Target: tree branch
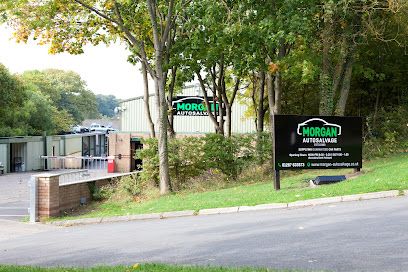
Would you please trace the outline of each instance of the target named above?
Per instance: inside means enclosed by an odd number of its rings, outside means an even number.
[[[101,17],[109,21],[118,25],[119,25],[119,22],[112,18],[107,15],[99,10],[87,4],[80,0],[72,0],[74,1],[87,9],[95,13]]]

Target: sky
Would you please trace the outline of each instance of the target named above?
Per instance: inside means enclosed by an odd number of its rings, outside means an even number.
[[[88,88],[95,93],[107,95],[111,94],[122,99],[130,98],[143,95],[143,78],[138,68],[127,62],[128,53],[124,45],[116,44],[109,46],[102,45],[95,47],[90,45],[84,49],[85,53],[81,55],[72,55],[65,53],[54,55],[48,54],[48,45],[40,46],[35,41],[30,41],[26,44],[22,43],[17,43],[12,39],[12,30],[4,25],[0,25],[0,62],[4,65],[13,73],[21,73],[27,70],[42,70],[50,68],[66,70],[70,70],[78,73],[87,84]]]

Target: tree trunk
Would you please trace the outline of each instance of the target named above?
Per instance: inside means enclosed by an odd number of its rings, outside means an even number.
[[[160,187],[160,194],[163,195],[170,192],[170,181],[168,155],[168,143],[167,132],[168,118],[167,105],[165,91],[165,74],[163,70],[163,50],[165,46],[172,22],[174,5],[174,0],[169,0],[168,13],[167,15],[165,29],[163,33],[159,33],[159,28],[157,20],[157,15],[156,13],[157,5],[156,1],[151,0],[147,0],[147,4],[153,32],[153,41],[155,52],[155,74],[154,78],[156,90],[158,91],[159,109],[159,116],[158,120],[159,132],[158,143]]]
[[[379,105],[380,95],[380,88],[377,88],[376,94],[376,98],[374,112],[372,126],[374,128],[376,128],[377,122],[377,118]]]
[[[265,83],[265,72],[262,71],[260,74],[260,78],[259,95],[258,99],[257,118],[256,116],[257,124],[257,133],[256,148],[258,156],[258,164],[261,165],[265,162],[264,161],[262,149],[262,134],[264,130],[264,122],[265,112],[264,105]]]
[[[219,124],[217,119],[215,103],[215,97],[213,94],[214,113],[211,110],[211,104],[210,104],[207,92],[204,81],[200,73],[201,72],[196,72],[196,74],[200,84],[200,86],[202,90],[204,98],[204,102],[205,102],[208,115],[210,119],[213,123],[215,128],[216,133],[217,132],[219,128]]]
[[[158,86],[159,92],[159,100],[160,104],[159,113],[159,123],[158,121],[159,129],[158,147],[159,153],[159,164],[160,186],[160,194],[162,195],[166,194],[170,192],[170,177],[169,173],[168,152],[167,126],[168,122],[167,105],[165,94],[165,83],[162,76],[162,71],[161,65],[156,64],[156,68],[158,76],[155,81]]]
[[[149,87],[147,71],[146,67],[144,62],[141,62],[142,66],[142,71],[144,83],[144,98],[145,112],[150,131],[150,137],[155,138],[156,136],[155,132],[155,128],[154,124],[152,120],[149,102]]]
[[[347,61],[345,67],[345,71],[343,80],[341,86],[340,92],[340,96],[335,111],[336,115],[340,116],[344,116],[348,97],[350,89],[351,80],[353,64],[353,60],[351,56]]]
[[[282,80],[281,76],[280,67],[278,67],[278,69],[275,74],[274,87],[274,94],[275,98],[274,103],[275,101],[274,109],[275,109],[274,113],[278,115],[281,111],[281,106],[282,86]],[[287,47],[283,40],[280,45],[280,46],[278,50],[277,59],[280,60],[284,58],[286,56],[287,52],[286,47]]]
[[[322,69],[320,77],[320,98],[319,115],[332,115],[334,95],[332,87],[331,72],[330,50],[331,44],[330,38],[332,34],[332,22],[326,19],[324,23],[325,25],[321,37],[322,42],[323,46],[322,59]]]
[[[256,100],[256,96],[258,85],[257,80],[255,75],[252,76],[251,84],[252,82],[251,99],[254,110],[254,119],[255,127],[259,128],[258,127],[258,108]]]
[[[257,119],[257,131],[258,133],[262,133],[264,130],[264,118],[265,114],[264,105],[265,85],[265,72],[261,72],[260,75],[259,97],[258,100]]]
[[[175,134],[174,125],[174,121],[173,106],[172,104],[173,100],[174,90],[176,78],[177,67],[173,66],[172,69],[171,81],[169,86],[167,102],[168,102],[168,131],[169,135],[171,138],[175,138],[176,132]]]
[[[279,114],[281,111],[281,99],[282,87],[281,76],[280,71],[277,71],[275,75],[274,86],[275,103],[274,108],[274,112],[275,114]]]
[[[266,84],[268,92],[269,111],[270,121],[270,131],[271,139],[273,142],[274,136],[274,125],[275,105],[274,83],[273,76],[269,73],[267,73],[266,78]],[[274,151],[274,147],[272,147],[271,154],[271,166],[273,172],[275,170]]]
[[[224,128],[224,124],[225,122],[224,117],[224,113],[225,109],[224,108],[225,106],[222,95],[222,91],[220,87],[218,87],[217,95],[218,101],[214,102],[214,107],[216,110],[216,103],[218,103],[218,108],[219,124],[217,133],[223,135],[225,135]]]

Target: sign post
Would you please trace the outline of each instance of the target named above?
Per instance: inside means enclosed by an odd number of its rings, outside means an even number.
[[[277,191],[280,187],[280,170],[313,169],[328,169],[353,168],[359,171],[362,167],[362,117],[315,116],[279,115],[274,115],[274,168],[275,172],[274,181],[274,186]]]

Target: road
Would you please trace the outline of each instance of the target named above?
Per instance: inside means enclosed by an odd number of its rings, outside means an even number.
[[[54,170],[50,171],[37,171],[17,173],[9,173],[4,175],[0,175],[0,220],[8,220],[21,221],[23,218],[28,216],[29,200],[29,190],[28,183],[32,175],[36,175],[44,173],[61,173],[74,172],[78,170]],[[96,169],[98,170],[89,170],[85,178],[113,177],[119,176],[125,174],[109,174],[104,170]],[[68,178],[67,183],[71,181]],[[63,179],[60,183],[64,183]]]
[[[23,173],[16,173],[10,174],[0,175],[0,220],[5,219],[20,221],[26,216],[28,216],[29,198],[28,185],[31,175],[36,174],[36,172],[27,172]]]
[[[215,215],[94,225],[36,230],[32,235],[25,232],[21,235],[3,239],[0,243],[0,263],[37,265],[46,266],[88,266],[100,264],[132,264],[138,262],[158,262],[184,264],[233,266],[253,266],[277,268],[294,268],[315,270],[344,271],[408,271],[408,197],[397,198],[344,203],[289,210],[246,212],[235,214]]]

